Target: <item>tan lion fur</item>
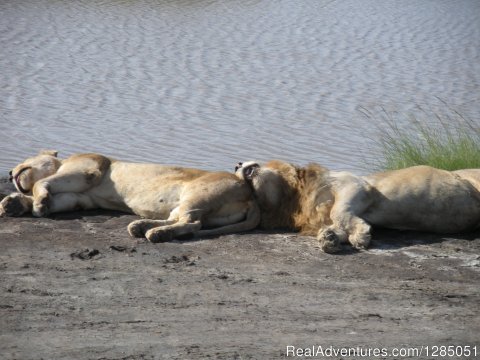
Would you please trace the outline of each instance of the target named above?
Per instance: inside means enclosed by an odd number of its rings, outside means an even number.
[[[0,204],[0,215],[17,216],[30,211],[34,216],[43,217],[53,213],[83,209],[101,209],[118,210],[136,214],[148,219],[133,222],[128,229],[132,236],[145,237],[151,241],[165,241],[185,234],[216,235],[250,230],[256,227],[260,219],[259,211],[250,186],[233,174],[225,172],[212,172],[180,167],[126,162],[116,160],[97,154],[77,154],[63,160],[57,159],[57,152],[47,151],[26,160],[12,170],[12,180],[19,192],[4,198]]]
[[[416,230],[443,233],[453,233],[471,230],[480,227],[480,169],[461,170],[452,172],[421,166],[363,176],[357,176],[347,172],[330,171],[316,164],[300,167],[284,162],[275,160],[262,165],[252,162],[243,163],[235,174],[249,182],[254,190],[261,213],[261,227],[268,229],[286,228],[317,236],[324,251],[329,252],[338,251],[340,242],[348,242],[355,247],[361,249],[368,247],[370,240],[370,225],[403,230]]]

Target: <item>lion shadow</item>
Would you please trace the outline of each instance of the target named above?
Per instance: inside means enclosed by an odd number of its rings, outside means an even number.
[[[379,250],[392,251],[416,246],[437,244],[449,241],[459,240],[472,241],[480,239],[480,229],[468,232],[451,234],[440,234],[416,231],[405,231],[374,227],[372,230],[372,240],[368,249],[373,250]],[[110,219],[125,220],[126,226],[130,222],[141,218],[136,215],[119,211],[99,209],[93,210],[84,210],[51,214],[48,218],[57,221],[85,220],[90,222],[99,223],[107,221]],[[304,236],[299,233],[290,231],[285,229],[269,230],[256,229],[251,231],[232,234],[240,236],[245,235],[265,235],[265,236],[282,234],[296,236]],[[226,235],[220,235],[204,236],[200,237],[192,235],[184,235],[173,240],[174,242],[187,243],[215,239]],[[354,249],[348,244],[343,244],[341,251],[335,254],[341,256],[358,254],[359,250]],[[20,217],[38,219],[29,214]],[[294,237],[291,241],[295,241]]]
[[[440,234],[416,231],[405,231],[381,228],[374,228],[372,231],[372,242],[367,250],[380,250],[391,251],[409,248],[415,246],[426,246],[451,241],[459,240],[472,241],[480,239],[480,229],[474,231],[461,233],[449,234]],[[267,236],[280,234],[292,236],[291,242],[295,242],[295,237],[305,237],[299,233],[286,230],[265,230],[257,229],[252,231],[237,233],[234,235],[263,235]],[[222,236],[210,236],[198,237],[187,235],[174,240],[180,242],[195,242],[214,239]],[[342,256],[359,254],[361,251],[354,248],[349,244],[342,244],[342,250],[334,254]]]
[[[380,228],[374,228],[372,232],[372,241],[369,249],[386,250],[396,250],[421,245],[431,245],[456,240],[461,240],[472,241],[480,239],[480,229],[468,232],[446,234],[442,234],[416,231],[398,230]]]

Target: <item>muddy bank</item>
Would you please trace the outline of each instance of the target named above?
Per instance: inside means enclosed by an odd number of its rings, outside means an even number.
[[[224,359],[267,359],[285,357],[287,345],[302,347],[317,345],[328,346],[399,347],[403,346],[477,344],[480,327],[480,233],[451,237],[389,231],[375,231],[373,248],[365,253],[348,251],[334,256],[320,252],[314,239],[293,234],[270,234],[258,232],[193,241],[154,244],[129,238],[126,229],[127,224],[138,217],[112,212],[84,212],[58,215],[47,219],[24,218],[0,218],[0,353],[4,359],[183,359],[201,358]]]

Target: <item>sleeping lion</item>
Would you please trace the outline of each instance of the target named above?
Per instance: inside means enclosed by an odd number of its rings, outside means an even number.
[[[205,236],[247,231],[256,227],[260,220],[260,213],[249,185],[234,175],[226,172],[210,172],[201,170],[153,164],[144,164],[119,161],[97,154],[77,154],[63,160],[58,159],[56,151],[44,151],[16,166],[10,173],[10,178],[19,192],[9,195],[0,202],[0,216],[18,216],[30,211],[35,217],[45,217],[52,213],[85,209],[102,209],[117,210],[135,214],[147,218],[132,222],[128,227],[129,234],[136,237],[145,237],[151,242],[167,241],[182,235],[191,234]]]
[[[236,168],[236,175],[250,184],[254,190],[261,213],[261,227],[268,229],[283,228],[300,231],[305,234],[317,236],[323,251],[330,253],[337,252],[340,248],[340,244],[348,242],[357,249],[364,249],[368,247],[371,239],[371,225],[400,230],[413,230],[443,233],[454,233],[473,230],[480,227],[480,169],[461,170],[451,172],[437,169],[427,166],[417,166],[399,170],[384,172],[366,176],[356,176],[350,173],[330,171],[314,163],[302,168],[285,162],[275,160],[262,165],[255,162],[239,163]]]

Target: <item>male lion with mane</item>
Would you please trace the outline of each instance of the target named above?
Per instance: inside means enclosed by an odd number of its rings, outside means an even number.
[[[364,249],[369,246],[371,225],[400,230],[412,230],[442,233],[455,233],[473,230],[480,227],[480,169],[474,169],[451,171],[440,170],[427,166],[418,166],[364,176],[357,176],[347,172],[333,172],[316,164],[300,167],[284,162],[275,160],[262,165],[256,162],[239,163],[235,170],[238,177],[250,183],[254,191],[261,213],[261,227],[268,229],[281,228],[296,230],[308,235],[316,235],[324,252],[333,253],[340,250],[340,244],[348,242],[357,249]]]
[[[19,192],[9,195],[0,202],[0,216],[18,216],[30,211],[35,217],[43,217],[53,213],[77,210],[100,209],[117,210],[135,214],[147,218],[132,222],[128,227],[129,234],[136,237],[145,237],[151,242],[168,241],[179,236],[189,234],[206,236],[247,231],[256,227],[260,220],[260,213],[249,185],[229,172],[213,172],[179,167],[118,161],[98,154],[77,154],[63,160],[58,159],[56,151],[43,151],[38,155],[28,159],[14,168],[10,173],[10,178]]]

